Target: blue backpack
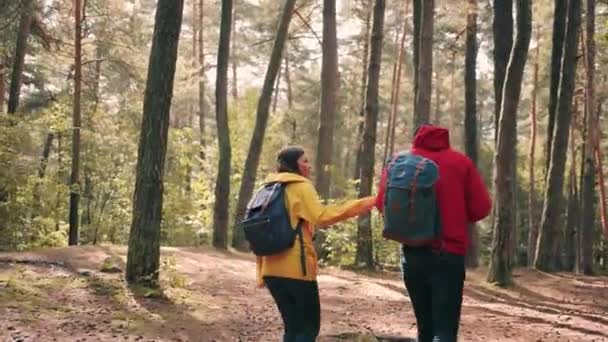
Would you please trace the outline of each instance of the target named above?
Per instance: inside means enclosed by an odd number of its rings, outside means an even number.
[[[440,238],[441,230],[441,225],[435,185],[439,177],[438,165],[430,159],[407,152],[401,152],[390,160],[388,166],[388,173],[384,203],[384,223],[383,236],[388,239],[396,241],[408,246],[422,246],[431,244]]]
[[[291,248],[294,244],[297,236],[299,239],[301,256],[300,260],[302,268],[303,274],[306,275],[305,257],[302,227],[302,220],[300,219],[295,230],[291,225],[289,213],[285,205],[285,187],[289,183],[271,182],[263,185],[254,195],[248,205],[244,220],[241,221],[240,226],[244,231],[246,239],[249,243],[251,250],[258,256],[267,256],[276,254]]]

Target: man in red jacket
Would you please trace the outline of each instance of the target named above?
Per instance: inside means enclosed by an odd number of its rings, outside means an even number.
[[[465,255],[469,246],[467,230],[470,223],[476,222],[486,217],[490,212],[492,203],[488,191],[476,167],[468,157],[450,147],[448,130],[437,126],[423,125],[417,130],[410,152],[432,160],[439,166],[439,178],[436,184],[437,199],[442,226],[441,238],[429,246],[417,247],[402,246],[402,265],[404,281],[412,303],[417,322],[418,334],[418,342],[442,341],[456,341],[458,332],[465,275]],[[381,212],[384,207],[384,197],[388,172],[386,167],[382,174],[376,202],[377,207]]]

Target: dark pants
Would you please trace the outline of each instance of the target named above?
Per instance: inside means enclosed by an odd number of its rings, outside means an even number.
[[[265,283],[276,303],[283,319],[284,327],[284,331],[283,342],[311,342],[315,340],[319,333],[320,327],[320,306],[318,286],[317,281],[307,281],[276,277],[264,277]]]
[[[410,248],[404,246],[402,264],[404,281],[412,303],[417,323],[419,342],[456,342],[459,326],[465,274],[464,256],[434,251],[429,248]]]

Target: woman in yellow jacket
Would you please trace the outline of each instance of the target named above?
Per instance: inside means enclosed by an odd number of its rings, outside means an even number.
[[[299,221],[303,220],[302,227],[305,258],[301,259],[301,247],[298,239],[292,247],[276,255],[257,257],[257,276],[258,286],[268,288],[280,311],[284,325],[283,342],[302,342],[315,341],[320,329],[320,306],[317,279],[317,258],[312,239],[315,226],[323,227],[370,211],[376,201],[373,196],[347,202],[340,205],[324,205],[320,202],[316,191],[309,178],[311,169],[306,155],[302,147],[288,147],[280,151],[278,158],[278,173],[269,176],[266,181],[288,183],[285,189],[286,204],[292,227],[296,227]],[[304,264],[306,272],[303,272],[301,260],[305,260]]]

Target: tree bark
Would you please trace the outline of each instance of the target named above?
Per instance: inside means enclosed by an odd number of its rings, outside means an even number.
[[[13,61],[13,66],[11,76],[11,81],[9,91],[8,106],[7,110],[8,114],[15,114],[19,105],[23,71],[25,62],[25,57],[28,47],[28,38],[30,34],[33,8],[33,0],[23,0],[22,3],[21,13],[15,49],[15,53]]]
[[[596,123],[594,132],[595,136],[595,151],[596,169],[598,174],[598,178],[600,193],[600,214],[603,231],[605,240],[608,240],[608,226],[606,194],[604,179],[603,169],[602,154],[600,148],[600,128],[599,122],[602,104],[599,100],[597,104],[596,119]]]
[[[558,98],[558,92],[560,85],[560,78],[562,63],[562,56],[566,30],[566,23],[568,11],[568,0],[555,0],[552,40],[551,69],[550,78],[550,90],[548,110],[547,137],[545,153],[545,164],[544,177],[546,182],[547,175],[551,161],[551,150],[554,134],[555,119],[556,113],[556,109]]]
[[[564,176],[564,171],[571,116],[571,110],[576,71],[576,57],[578,41],[578,31],[580,24],[581,0],[570,0],[569,6],[565,41],[563,43],[563,53],[560,76],[560,86],[555,113],[556,117],[551,150],[551,161],[547,177],[543,210],[535,260],[535,268],[545,271],[555,271],[557,266],[559,239],[558,233],[560,232],[559,225],[563,201],[562,196]]]
[[[570,152],[570,164],[568,192],[567,217],[564,238],[564,268],[568,271],[573,271],[578,263],[579,256],[578,249],[579,246],[578,239],[580,225],[579,224],[579,196],[577,187],[576,160],[576,143],[575,139],[576,125],[574,120],[571,125]],[[575,98],[574,109],[574,113],[575,117],[578,116],[578,103]]]
[[[81,45],[82,31],[82,13],[81,0],[74,0],[75,40],[74,85],[73,105],[72,154],[72,164],[70,182],[70,197],[69,220],[69,246],[77,245],[79,238],[79,205],[81,188],[80,183],[80,143],[81,121],[81,96],[82,60],[81,55],[82,49]]]
[[[5,91],[6,93],[5,86],[5,63],[4,59],[0,56],[0,114],[4,113],[5,99]]]
[[[440,76],[440,72],[439,68],[435,68],[435,80],[434,84],[435,88],[435,110],[433,122],[434,125],[441,125],[441,101],[442,101],[441,97]]]
[[[227,85],[228,67],[230,52],[230,36],[232,16],[232,0],[222,0],[221,18],[219,43],[217,61],[216,84],[215,96],[216,104],[216,110],[217,130],[219,154],[219,161],[217,177],[215,187],[215,197],[213,222],[213,237],[212,242],[214,247],[218,248],[227,249],[228,241],[228,232],[231,160],[231,151],[227,107]]]
[[[518,106],[521,93],[521,89],[531,34],[532,17],[530,0],[517,0],[517,33],[507,70],[503,92],[497,145],[497,149],[494,158],[494,176],[496,203],[496,216],[488,281],[503,286],[511,284],[511,257],[509,249],[509,244],[511,231],[516,229],[516,223],[513,219],[515,207],[513,188],[513,175],[515,152],[513,146],[517,144],[516,129],[516,123]]]
[[[477,32],[477,23],[478,7],[477,0],[467,0],[468,5],[466,35],[465,72],[465,118],[464,122],[465,138],[465,151],[476,167],[478,164],[478,149],[477,126],[476,87],[476,65],[478,48],[476,36]],[[479,247],[478,234],[474,231],[478,229],[474,223],[468,226],[468,231],[470,242],[470,246],[467,252],[465,261],[468,268],[475,268],[479,265],[478,258]]]
[[[364,7],[366,12],[365,23],[365,27],[363,47],[361,78],[362,77],[360,88],[360,98],[359,121],[357,139],[357,149],[354,174],[353,179],[360,179],[361,175],[361,155],[363,147],[363,135],[365,119],[365,100],[368,74],[367,70],[368,66],[369,50],[371,27],[371,13],[372,11],[369,5],[369,0],[365,0]]]
[[[322,58],[321,85],[321,102],[318,139],[315,168],[316,174],[316,187],[321,197],[327,199],[330,194],[331,171],[333,148],[333,137],[335,128],[336,102],[338,87],[338,68],[336,21],[336,0],[323,0],[323,29]]]
[[[414,123],[413,127],[414,131],[420,124],[429,123],[430,119],[431,106],[432,84],[433,54],[434,11],[435,5],[435,0],[425,0],[422,4],[420,42],[419,41],[420,53],[418,64],[418,88],[416,94],[416,110],[414,113]]]
[[[393,63],[391,88],[390,107],[391,109],[388,116],[386,133],[384,139],[385,137],[384,145],[383,160],[386,160],[389,154],[389,149],[392,127],[393,122],[395,113],[393,110],[394,102],[396,98],[396,86],[397,72],[399,61],[398,57]],[[394,39],[394,45],[397,46],[400,42],[399,38],[401,19],[396,27]]]
[[[595,204],[595,183],[596,179],[595,160],[595,141],[594,132],[596,131],[595,126],[599,123],[596,121],[595,90],[594,80],[595,72],[595,45],[594,41],[595,27],[595,0],[587,0],[586,23],[585,31],[586,35],[584,62],[586,74],[585,97],[586,127],[584,157],[585,159],[584,166],[582,196],[582,210],[581,237],[582,249],[581,268],[577,270],[586,275],[593,275],[593,234],[594,230],[596,209]]]
[[[533,85],[530,115],[531,128],[530,129],[530,145],[528,157],[529,167],[529,180],[530,184],[528,194],[528,221],[529,227],[528,231],[527,252],[527,262],[528,266],[532,267],[536,248],[536,242],[538,234],[538,227],[536,217],[536,195],[535,168],[536,141],[537,131],[537,120],[536,116],[538,85],[539,61],[540,36],[540,25],[536,26],[536,42],[534,66],[533,77]]]
[[[170,110],[171,105],[179,39],[183,12],[184,0],[158,0],[148,68],[148,76],[144,95],[143,116],[139,144],[133,207],[133,216],[129,240],[126,273],[126,280],[130,283],[141,283],[151,286],[158,286],[160,251],[160,240],[163,199],[163,182]]]
[[[494,49],[493,53],[494,59],[494,82],[495,104],[495,144],[498,139],[498,130],[502,101],[502,95],[507,68],[513,44],[513,15],[512,11],[513,5],[513,0],[495,0],[493,10],[493,31]]]
[[[296,0],[286,0],[277,31],[261,94],[258,103],[255,128],[250,142],[249,149],[244,168],[237,205],[234,223],[232,246],[238,249],[246,249],[246,243],[244,235],[239,223],[244,216],[247,205],[252,195],[254,189],[258,166],[267,126],[274,85],[278,78],[279,70],[282,63],[282,54],[289,30],[289,26],[295,6]]]
[[[232,53],[231,57],[232,81],[232,97],[235,102],[238,98],[238,88],[237,69],[238,67],[236,55],[236,50],[235,46],[236,42],[236,8],[233,8],[232,18],[231,39],[231,53]]]
[[[361,178],[361,185],[359,193],[359,198],[371,195],[374,172],[375,151],[378,110],[378,92],[382,55],[385,0],[376,0],[373,9],[373,23],[370,49],[371,47],[369,65],[368,69],[369,77],[366,93],[366,112],[362,159]],[[374,263],[373,256],[373,244],[371,226],[371,214],[368,213],[359,217],[358,222],[356,256],[355,263],[358,265],[364,265],[369,268],[372,268]]]

